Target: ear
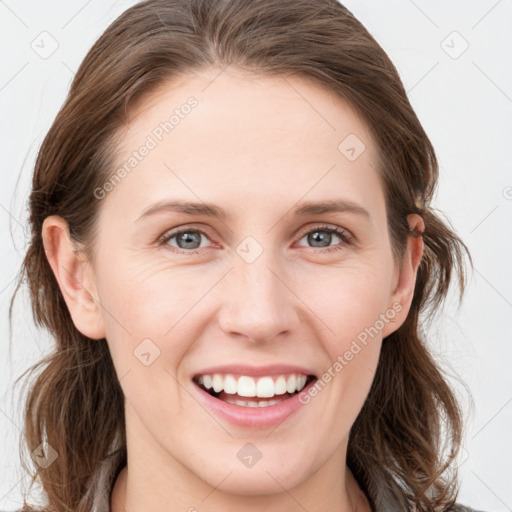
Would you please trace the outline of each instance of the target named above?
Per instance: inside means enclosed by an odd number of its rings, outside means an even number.
[[[424,222],[421,216],[417,214],[409,214],[407,219],[411,233],[407,238],[407,243],[401,268],[396,271],[394,276],[392,293],[390,297],[389,309],[397,312],[392,321],[386,323],[382,333],[384,338],[399,328],[404,322],[409,312],[415,288],[417,272],[420,263],[424,253],[424,243],[422,235],[424,231]]]
[[[76,241],[72,240],[67,222],[60,216],[53,215],[46,218],[43,223],[42,230],[42,237],[46,256],[55,276],[75,326],[84,335],[93,339],[100,339],[105,338],[105,331],[103,323],[102,310],[97,294],[94,282],[92,269],[84,253],[80,251]]]

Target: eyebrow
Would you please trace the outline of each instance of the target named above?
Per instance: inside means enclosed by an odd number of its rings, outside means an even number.
[[[136,221],[136,223],[147,217],[162,212],[173,212],[192,215],[199,215],[206,216],[223,220],[228,216],[225,210],[218,206],[210,203],[200,202],[193,202],[174,200],[164,200],[156,203],[146,208]],[[334,200],[316,201],[302,202],[295,208],[294,213],[297,216],[303,216],[319,214],[347,212],[357,214],[370,219],[370,212],[360,205],[352,201],[345,199],[336,199]]]

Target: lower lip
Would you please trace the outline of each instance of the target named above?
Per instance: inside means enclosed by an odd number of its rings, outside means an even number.
[[[311,386],[315,384],[316,378],[298,393],[274,405],[262,407],[245,407],[225,402],[214,397],[194,383],[193,384],[201,399],[216,416],[227,421],[236,426],[247,428],[261,429],[275,427],[282,423],[288,417],[304,405],[300,400],[301,395],[306,396]]]

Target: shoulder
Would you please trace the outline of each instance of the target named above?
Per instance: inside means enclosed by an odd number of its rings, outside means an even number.
[[[483,511],[476,509],[470,507],[459,503],[456,503],[446,511],[449,512],[486,512],[488,511]],[[18,510],[14,511],[0,511],[1,512],[24,512],[22,508]]]
[[[13,510],[12,509],[8,511],[4,510],[0,510],[0,512],[48,512],[48,510],[44,508],[35,508],[32,506],[28,505],[27,507],[19,509]]]
[[[455,503],[452,507],[449,508],[447,512],[488,512],[486,511],[481,511],[459,503]]]

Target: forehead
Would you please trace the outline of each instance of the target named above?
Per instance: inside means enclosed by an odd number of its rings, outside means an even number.
[[[337,145],[348,133],[353,133],[366,143],[367,149],[372,149],[372,137],[364,122],[350,104],[334,91],[308,77],[279,75],[269,76],[242,71],[229,67],[225,69],[213,68],[181,75],[164,82],[148,94],[144,94],[131,106],[127,119],[129,130],[125,141],[130,143],[132,138],[149,133],[170,120],[173,137],[166,137],[170,141],[179,138],[179,131],[183,132],[187,125],[193,124],[199,141],[217,140],[225,134],[230,135],[229,141],[243,140],[249,130],[254,143],[267,143],[269,149],[279,142],[267,137],[280,134],[283,142],[288,142],[290,138],[303,139],[322,138],[337,149]],[[207,134],[207,140],[199,138],[205,133],[196,131],[206,122],[208,129],[215,128]],[[196,104],[191,109],[187,106],[192,100]],[[168,129],[163,135],[171,134]]]
[[[255,201],[288,193],[291,205],[306,195],[312,200],[318,195],[348,192],[354,200],[371,201],[378,183],[376,147],[369,129],[354,109],[335,93],[303,77],[279,76],[265,76],[237,71],[229,68],[190,73],[168,81],[132,105],[126,125],[119,132],[116,162],[118,168],[124,166],[129,174],[111,195],[119,194],[121,189],[130,193],[140,207],[157,193],[184,195],[193,200],[204,199],[213,202],[225,202],[230,199]],[[149,147],[142,158],[133,156],[145,147]]]

